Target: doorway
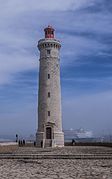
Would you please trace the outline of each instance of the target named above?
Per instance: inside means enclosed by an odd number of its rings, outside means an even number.
[[[47,127],[46,130],[46,139],[52,139],[52,131],[51,127]]]

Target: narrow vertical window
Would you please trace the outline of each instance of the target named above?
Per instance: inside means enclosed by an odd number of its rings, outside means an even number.
[[[50,116],[50,111],[48,111],[48,116]]]
[[[48,92],[48,96],[50,99],[50,92]]]
[[[47,54],[50,55],[50,50],[47,50]]]
[[[48,79],[50,79],[50,74],[48,74]]]

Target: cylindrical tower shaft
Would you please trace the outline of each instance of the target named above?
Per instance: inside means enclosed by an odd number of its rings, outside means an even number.
[[[41,39],[38,43],[38,48],[40,52],[40,60],[39,81],[38,102],[38,122],[37,141],[37,146],[44,146],[42,147],[51,146],[64,146],[64,136],[62,130],[62,125],[61,104],[61,98],[60,79],[60,75],[59,52],[61,45],[59,41],[55,39],[54,38],[54,29],[50,26],[44,30],[45,32],[45,39]]]

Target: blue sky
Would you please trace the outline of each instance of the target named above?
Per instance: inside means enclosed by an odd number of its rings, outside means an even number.
[[[35,133],[37,128],[37,95],[38,85],[39,55],[37,47],[38,40],[44,37],[43,29],[49,24],[53,26],[56,30],[56,38],[61,40],[62,45],[60,57],[61,59],[61,74],[62,96],[63,128],[68,129],[72,128],[74,129],[82,127],[86,129],[91,130],[95,133],[105,133],[110,134],[112,130],[112,4],[111,0],[70,0],[65,2],[65,0],[47,0],[43,1],[35,0],[12,0],[8,1],[0,0],[0,134],[13,134],[17,133],[22,134],[26,134]]]

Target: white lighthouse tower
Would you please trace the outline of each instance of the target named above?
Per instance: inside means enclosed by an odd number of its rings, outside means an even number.
[[[40,62],[39,77],[39,81],[38,102],[38,128],[36,136],[36,143],[38,147],[51,147],[60,146],[60,147],[64,146],[64,135],[62,131],[62,124],[61,103],[61,99],[60,78],[60,62],[59,53],[61,46],[60,41],[54,38],[54,32],[55,30],[50,26],[48,26],[48,27],[44,29],[45,33],[45,38],[38,41],[38,48],[40,52]]]

